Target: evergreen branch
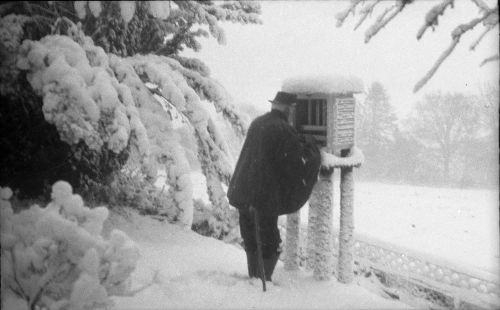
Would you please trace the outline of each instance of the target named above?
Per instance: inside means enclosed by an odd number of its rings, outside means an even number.
[[[487,63],[495,61],[499,61],[500,60],[500,56],[499,54],[495,54],[497,55],[494,55],[484,59],[481,63],[480,66],[481,67]]]
[[[2,17],[6,15],[16,4],[16,2],[14,1],[9,1],[11,2],[4,3],[3,2],[1,6],[0,4],[0,16]]]
[[[42,11],[55,17],[59,17],[59,14],[48,9],[39,4],[37,3],[39,2],[25,2],[28,12],[33,13],[32,11],[33,7]]]
[[[420,29],[417,34],[417,40],[420,40],[421,38],[429,27],[433,27],[437,25],[438,25],[438,18],[439,16],[444,14],[445,11],[448,6],[453,7],[454,0],[444,0],[442,3],[437,5],[430,9],[426,15],[425,20],[425,22]]]

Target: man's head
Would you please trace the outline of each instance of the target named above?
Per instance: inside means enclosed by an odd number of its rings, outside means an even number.
[[[297,95],[280,91],[279,91],[273,100],[269,100],[272,104],[272,109],[278,110],[284,113],[288,116],[292,107],[295,106],[297,99]]]

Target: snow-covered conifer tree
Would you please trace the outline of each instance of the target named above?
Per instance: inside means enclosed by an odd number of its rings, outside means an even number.
[[[229,1],[220,3],[200,1],[93,2],[81,1],[72,2],[50,1],[20,4],[12,3],[1,10],[2,31],[0,38],[8,57],[3,58],[0,71],[10,73],[10,78],[1,80],[0,95],[13,103],[2,107],[7,114],[15,112],[14,120],[23,119],[25,110],[20,102],[27,102],[18,90],[24,86],[29,98],[28,114],[37,114],[37,120],[41,125],[52,124],[49,144],[60,143],[52,153],[66,155],[65,161],[59,166],[50,162],[52,176],[74,171],[74,183],[78,186],[97,183],[101,186],[114,184],[114,174],[126,172],[153,184],[160,169],[166,170],[169,198],[173,203],[167,212],[172,220],[178,219],[187,227],[191,226],[193,210],[192,195],[193,191],[189,173],[195,168],[189,164],[188,154],[195,154],[207,181],[207,191],[222,230],[221,238],[235,227],[234,212],[230,211],[223,187],[229,181],[234,161],[218,125],[207,111],[213,108],[234,130],[237,137],[243,137],[247,126],[224,88],[210,77],[209,70],[201,61],[179,55],[184,48],[200,50],[198,37],[211,35],[220,43],[225,43],[224,33],[218,22],[259,23],[260,6],[255,2]],[[12,162],[42,158],[38,153],[25,151],[33,143],[22,138],[21,142],[1,144],[16,146],[15,150],[6,151],[27,154],[18,158],[8,158]],[[8,117],[3,123],[13,127],[13,131],[28,131],[34,126],[20,122],[10,125]],[[2,182],[8,185],[14,173],[9,173]],[[10,167],[11,162],[2,162],[2,166]],[[193,139],[184,139],[188,133]],[[16,186],[24,186],[21,181]]]

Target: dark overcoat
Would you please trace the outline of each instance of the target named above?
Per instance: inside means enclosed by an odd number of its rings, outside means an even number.
[[[320,152],[313,138],[300,135],[293,127],[288,124],[285,114],[277,110],[271,111],[255,119],[250,126],[228,189],[228,195],[229,203],[239,209],[244,209],[251,205],[255,207],[262,214],[266,216],[276,216],[294,212],[301,208],[309,198],[314,185],[317,180],[321,159]]]

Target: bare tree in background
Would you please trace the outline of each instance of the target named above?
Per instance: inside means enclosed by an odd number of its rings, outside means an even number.
[[[417,103],[415,111],[410,120],[410,125],[414,134],[423,145],[427,146],[429,150],[435,150],[439,155],[441,162],[443,181],[448,184],[450,180],[450,167],[452,163],[456,158],[459,151],[469,142],[475,139],[479,133],[480,125],[480,112],[478,102],[475,98],[466,96],[460,93],[451,93],[443,94],[440,92],[435,92],[425,96],[423,100]]]
[[[444,50],[431,68],[414,86],[414,92],[420,90],[432,77],[444,61],[453,51],[458,44],[463,34],[471,30],[481,23],[483,24],[483,30],[477,39],[471,44],[470,49],[474,50],[484,37],[488,33],[499,25],[498,5],[494,7],[487,5],[484,0],[469,0],[478,7],[478,13],[471,12],[471,20],[466,23],[457,25],[451,33],[451,41],[449,47]],[[349,5],[344,11],[340,12],[336,15],[337,23],[337,27],[341,27],[346,19],[351,14],[359,17],[355,27],[356,30],[364,21],[372,16],[381,3],[387,4],[388,1],[375,0],[371,1],[361,0],[351,0]],[[367,29],[365,33],[365,43],[366,43],[408,6],[414,2],[413,0],[394,0],[390,6],[385,6],[383,10],[379,12],[375,20]],[[422,26],[418,30],[416,37],[418,41],[430,27],[433,31],[438,25],[439,16],[444,15],[448,8],[453,8],[454,4],[454,0],[442,0],[428,11],[424,18]],[[500,60],[498,53],[483,60],[481,66],[488,62]],[[361,7],[357,13],[356,10],[358,6]]]

